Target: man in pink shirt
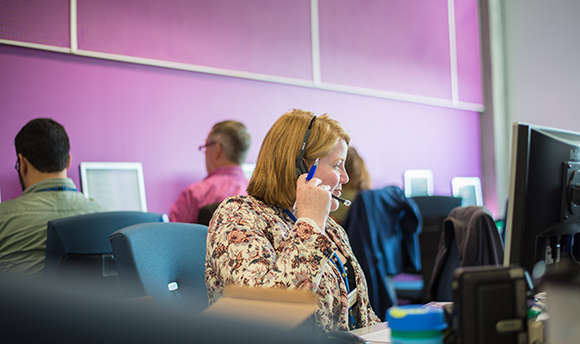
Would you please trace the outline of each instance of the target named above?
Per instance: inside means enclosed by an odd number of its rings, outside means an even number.
[[[244,162],[246,154],[250,145],[250,135],[246,127],[238,121],[229,120],[214,124],[204,144],[198,148],[205,151],[205,162],[208,175],[201,181],[190,185],[179,196],[170,209],[170,221],[177,222],[197,223],[200,208],[213,203],[219,202],[230,196],[239,195],[245,195],[248,181],[240,165]]]

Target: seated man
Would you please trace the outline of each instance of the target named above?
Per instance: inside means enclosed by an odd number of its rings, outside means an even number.
[[[177,222],[197,223],[200,208],[213,203],[221,201],[227,197],[237,195],[245,195],[248,182],[240,165],[244,162],[250,143],[250,135],[246,127],[238,121],[229,120],[214,124],[203,145],[198,150],[205,150],[205,164],[208,175],[201,181],[190,185],[179,196],[170,209],[170,221]]]
[[[0,271],[11,271],[32,274],[40,272],[44,267],[45,258],[47,222],[54,219],[98,211],[100,208],[96,202],[88,199],[76,190],[74,182],[67,177],[67,171],[70,166],[69,141],[65,128],[54,120],[46,118],[40,118],[29,121],[15,137],[15,147],[17,155],[16,166],[23,192],[18,198],[0,204]]]

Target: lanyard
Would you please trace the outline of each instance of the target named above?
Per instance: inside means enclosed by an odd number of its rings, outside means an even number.
[[[333,263],[339,272],[341,278],[345,284],[347,295],[350,293],[350,288],[347,273],[345,268],[342,262],[336,253],[334,251],[330,259]],[[355,318],[352,313],[352,307],[349,311],[349,326],[353,329],[356,324]],[[291,220],[295,223],[297,220],[296,216],[292,212],[287,209],[284,209],[284,213],[289,216]]]
[[[331,256],[331,260],[335,265],[339,271],[340,274],[345,284],[347,292],[347,300],[350,293],[350,288],[348,280],[348,278],[345,267],[336,253],[337,252],[333,252],[333,255]],[[349,315],[349,326],[352,330],[355,327],[356,323],[356,321],[354,317],[352,307],[349,307],[348,311]]]
[[[346,286],[347,294],[350,293],[350,288],[347,276],[346,269],[345,269],[343,264],[336,253],[337,252],[333,252],[332,257],[331,255],[330,259],[338,270],[341,277]],[[290,211],[288,209],[284,209],[284,213],[289,216],[291,220],[295,223],[297,220],[296,216]]]
[[[350,292],[350,289],[346,271],[343,264],[340,259],[336,253],[337,252],[333,252],[331,259],[339,272],[346,286],[347,294],[351,293]]]
[[[72,188],[60,186],[58,187],[54,187],[37,190],[37,192],[41,192],[56,191],[71,191],[76,192],[77,190],[76,188]]]
[[[288,209],[284,209],[284,213],[289,216],[291,220],[295,223],[297,220],[296,216],[290,211]]]

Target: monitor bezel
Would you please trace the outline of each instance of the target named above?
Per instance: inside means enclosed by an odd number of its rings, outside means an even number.
[[[461,197],[460,191],[462,187],[469,186],[473,186],[475,189],[476,206],[483,206],[483,199],[481,181],[479,177],[455,177],[451,179],[452,189],[452,193],[454,197]],[[464,206],[463,201],[462,202],[462,206]]]
[[[138,162],[80,162],[80,172],[82,192],[87,198],[92,197],[90,188],[89,188],[87,179],[88,177],[87,172],[91,170],[132,170],[136,172],[140,196],[140,211],[147,212],[147,205],[144,181],[142,163]]]
[[[406,197],[423,196],[426,195],[417,195],[412,193],[412,187],[411,187],[413,179],[426,179],[427,183],[427,196],[432,196],[434,187],[433,186],[433,174],[431,170],[427,169],[411,169],[404,171],[404,192]]]
[[[580,146],[580,141],[569,140],[573,137],[577,137],[578,133],[570,131],[521,122],[514,122],[512,125],[512,138],[510,162],[510,172],[508,194],[508,204],[506,218],[504,254],[504,266],[509,266],[515,264],[522,266],[521,257],[522,246],[512,245],[512,242],[521,242],[526,231],[526,201],[517,203],[515,195],[519,195],[519,199],[527,200],[528,196],[527,192],[529,188],[529,170],[531,141],[533,132],[536,132],[565,144]],[[514,224],[514,219],[521,219]],[[527,271],[532,272],[533,267]],[[523,267],[527,270],[530,267]]]

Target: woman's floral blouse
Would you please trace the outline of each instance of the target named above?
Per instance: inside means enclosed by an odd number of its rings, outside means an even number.
[[[367,292],[367,286],[363,272],[353,254],[344,229],[328,218],[324,234],[320,233],[312,221],[300,218],[296,223],[280,208],[272,207],[250,196],[236,196],[224,200],[214,214],[209,227],[206,257],[206,283],[210,304],[216,301],[220,296],[224,286],[231,284],[266,287],[303,288],[311,288],[318,296],[319,302],[316,320],[324,330],[348,330],[348,303],[346,287],[335,266],[329,258],[334,251],[338,251],[351,260],[355,275],[357,290],[357,303],[352,307],[357,327],[370,326],[380,321],[370,307]]]

